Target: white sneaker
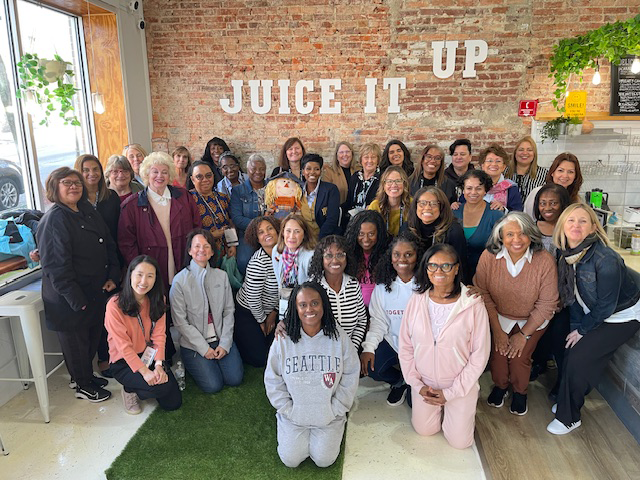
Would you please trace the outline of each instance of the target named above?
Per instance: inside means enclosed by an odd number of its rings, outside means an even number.
[[[136,415],[141,413],[141,408],[139,403],[139,399],[136,393],[129,393],[125,391],[124,386],[122,389],[122,396],[124,408],[127,414]]]
[[[569,427],[565,426],[563,423],[556,419],[554,419],[547,427],[547,431],[555,435],[564,435],[569,433],[582,425],[580,420],[571,424]]]
[[[555,415],[557,411],[557,403],[556,403],[554,404],[553,404],[551,408],[551,412]]]

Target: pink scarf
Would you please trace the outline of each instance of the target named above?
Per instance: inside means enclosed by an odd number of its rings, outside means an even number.
[[[298,268],[297,261],[299,249],[294,252],[292,252],[285,246],[282,256],[283,267],[282,274],[282,282],[283,286],[288,287],[293,287],[297,283],[298,273]]]
[[[495,184],[489,191],[489,194],[493,195],[493,200],[497,201],[505,207],[507,206],[508,193],[508,189],[514,186],[514,182],[510,180],[506,179]]]

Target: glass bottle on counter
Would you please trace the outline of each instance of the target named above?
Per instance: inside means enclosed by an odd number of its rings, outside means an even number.
[[[632,235],[631,242],[631,255],[640,255],[640,224],[636,224],[635,229]]]

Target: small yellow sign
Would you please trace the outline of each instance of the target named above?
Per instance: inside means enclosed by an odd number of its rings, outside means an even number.
[[[570,117],[584,118],[586,116],[587,96],[587,91],[571,91],[568,96],[565,102],[565,116]]]

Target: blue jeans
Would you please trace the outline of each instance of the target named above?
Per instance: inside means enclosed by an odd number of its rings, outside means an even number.
[[[242,384],[243,374],[243,363],[235,343],[233,343],[228,353],[221,359],[207,359],[191,349],[181,347],[181,355],[185,368],[194,379],[197,385],[206,393],[216,393],[220,391],[224,385],[235,386]],[[219,341],[209,343],[210,347],[214,349],[218,346]]]
[[[374,369],[373,371],[369,365],[368,372],[368,376],[377,381],[383,381],[388,383],[393,387],[402,385],[404,381],[399,365],[398,355],[393,348],[387,341],[383,339],[378,346],[375,352]]]

